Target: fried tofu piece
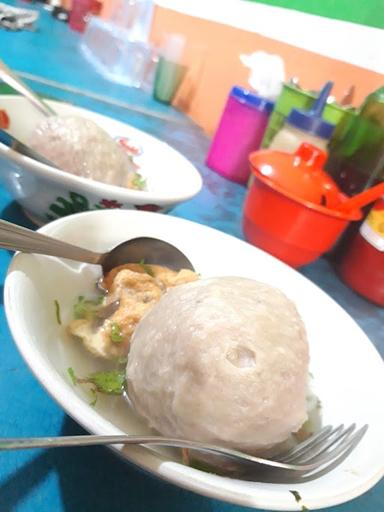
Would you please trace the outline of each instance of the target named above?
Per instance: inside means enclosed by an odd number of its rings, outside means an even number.
[[[127,356],[131,337],[137,325],[147,312],[157,303],[168,288],[189,282],[197,280],[199,276],[194,272],[185,268],[178,272],[156,265],[128,264],[114,269],[104,278],[103,285],[108,291],[108,295],[98,311],[91,317],[73,320],[69,326],[70,334],[81,339],[86,349],[96,356],[108,359],[112,359]],[[108,317],[103,319],[103,310],[110,313]]]

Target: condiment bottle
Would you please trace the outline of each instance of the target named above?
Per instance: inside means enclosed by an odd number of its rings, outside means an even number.
[[[269,149],[293,153],[298,149],[302,142],[307,142],[325,151],[336,125],[323,120],[322,115],[329,93],[332,89],[333,83],[329,81],[325,84],[318,97],[309,111],[300,110],[295,108],[292,109],[285,122],[282,129],[276,134],[269,147]]]
[[[97,0],[73,0],[71,10],[69,16],[69,26],[74,30],[80,32],[84,32],[88,21],[91,15],[97,15],[100,11],[101,7],[101,3]]]
[[[349,244],[339,266],[339,271],[340,275],[347,285],[371,301],[381,306],[384,306],[384,197],[377,201],[359,230]]]
[[[326,169],[346,195],[354,195],[376,184],[384,179],[384,161],[382,157],[384,153],[384,86],[367,97],[362,106],[359,114],[351,123],[344,137],[330,148],[329,157],[326,165]],[[382,159],[382,165],[377,164]]]
[[[352,121],[343,139],[338,141],[330,147],[329,157],[326,163],[325,168],[335,181],[343,192],[351,196],[379,183],[384,180],[384,86],[367,97],[362,106],[358,115]],[[349,227],[333,249],[331,259],[338,262],[348,248],[349,243],[355,236],[359,228],[357,224]]]
[[[207,155],[206,164],[213,170],[231,180],[246,185],[250,173],[248,156],[252,152],[259,149],[270,114],[275,104],[271,101],[239,86],[234,86],[230,93]]]

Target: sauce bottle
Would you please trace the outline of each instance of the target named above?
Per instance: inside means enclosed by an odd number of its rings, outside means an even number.
[[[306,111],[293,108],[287,118],[283,127],[275,136],[270,144],[269,149],[291,153],[294,153],[303,142],[307,142],[325,151],[335,128],[335,125],[326,121],[321,117],[329,94],[334,84],[330,81],[325,84],[310,110]]]
[[[346,284],[363,296],[375,303],[384,307],[384,196],[377,201],[358,231],[347,247],[347,249],[339,265],[339,274]]]
[[[351,196],[356,194],[384,180],[384,161],[381,157],[384,153],[384,86],[367,97],[362,106],[359,115],[354,118],[343,138],[330,148],[328,160],[325,167],[344,193]],[[376,164],[381,160],[381,165]]]
[[[351,122],[343,138],[335,142],[329,149],[329,155],[325,168],[344,193],[351,196],[379,183],[384,180],[384,87],[381,87],[366,98],[358,114]],[[360,225],[356,223],[348,228],[333,249],[330,258],[336,263],[340,262],[359,229]],[[364,213],[368,214],[369,208],[366,208]]]

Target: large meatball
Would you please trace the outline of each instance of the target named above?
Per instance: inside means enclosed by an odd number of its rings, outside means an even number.
[[[266,284],[238,277],[204,279],[169,290],[139,324],[132,339],[127,368],[127,376],[129,395],[137,412],[148,420],[149,425],[164,435],[221,444],[253,452],[283,441],[300,428],[307,418],[306,399],[308,372],[308,346],[303,323],[293,303],[280,291]]]
[[[134,171],[134,167],[129,157],[119,145],[113,140],[109,134],[92,121],[85,118],[73,116],[53,116],[43,120],[37,125],[30,137],[30,146],[58,167],[73,174],[106,183],[121,186],[128,186],[130,170]]]

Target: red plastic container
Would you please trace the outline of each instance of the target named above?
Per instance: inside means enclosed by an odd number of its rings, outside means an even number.
[[[84,32],[86,26],[90,15],[95,15],[99,14],[101,8],[101,4],[99,0],[74,0],[72,3],[72,8],[70,12],[69,19],[69,26],[74,30],[80,32]]]
[[[265,250],[293,267],[297,267],[310,263],[329,250],[350,222],[361,219],[362,215],[361,209],[350,212],[337,211],[336,207],[349,198],[341,193],[335,183],[322,168],[327,156],[323,151],[304,142],[294,154],[272,151],[259,151],[250,155],[251,168],[254,176],[253,182],[249,190],[244,204],[243,229],[246,239],[251,243]]]
[[[345,282],[349,286],[357,292],[371,301],[379,305],[384,307],[384,197],[381,200],[377,201],[366,219],[355,236],[346,249],[345,254],[340,264],[339,269],[340,276]]]

